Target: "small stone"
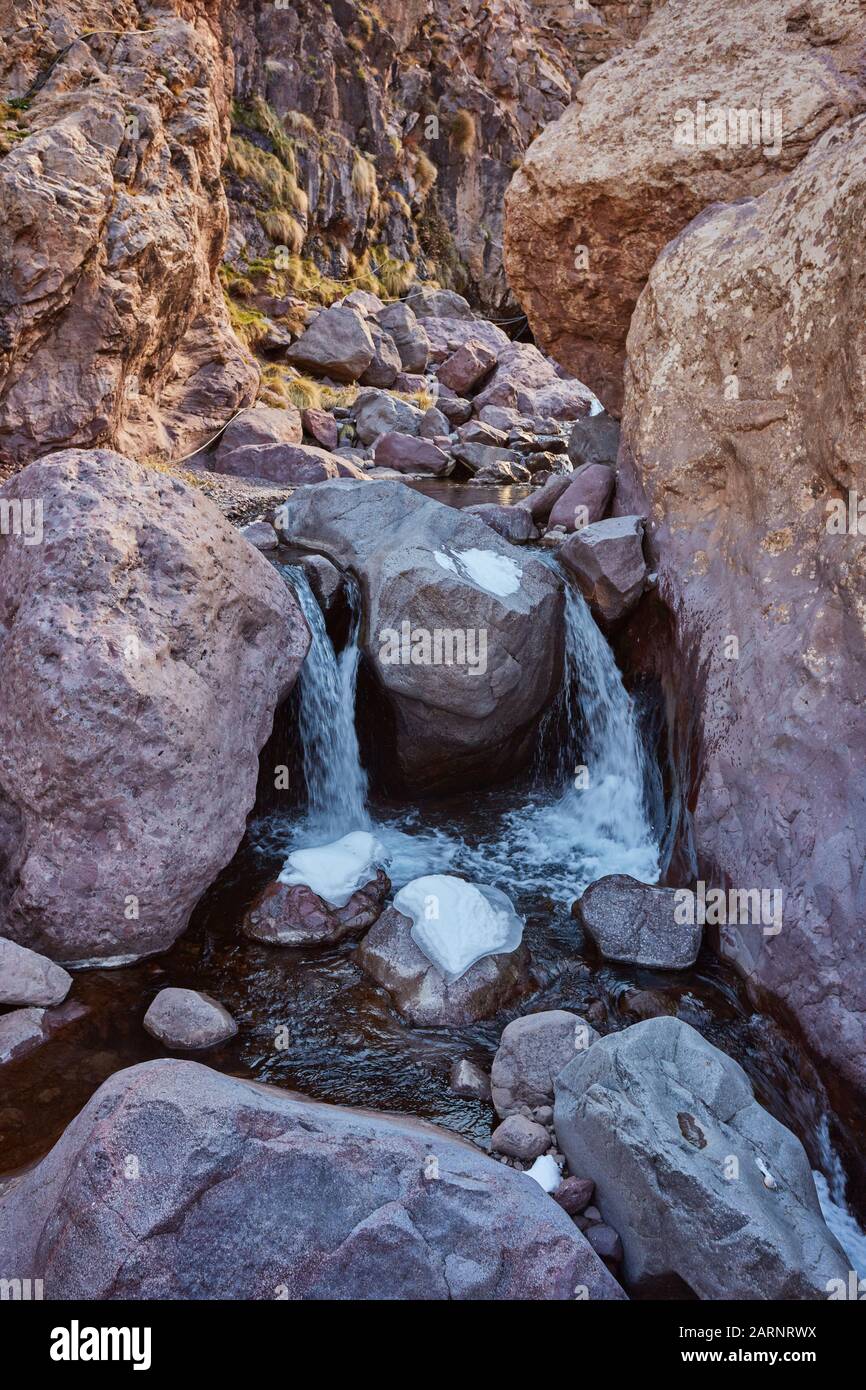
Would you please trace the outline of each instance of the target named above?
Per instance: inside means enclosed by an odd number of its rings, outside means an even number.
[[[257,520],[240,528],[240,532],[249,543],[259,550],[264,551],[274,549],[278,546],[279,538],[273,526],[268,522],[261,520]]]
[[[595,1205],[586,1207],[583,1214],[589,1222],[601,1222],[603,1219],[599,1209]]]
[[[450,1075],[450,1083],[452,1091],[459,1096],[481,1100],[489,1100],[491,1095],[489,1077],[475,1064],[468,1059],[462,1058],[453,1064]]]
[[[225,1041],[237,1033],[237,1025],[225,1008],[210,996],[193,990],[167,987],[159,992],[146,1012],[143,1023],[146,1031],[169,1047],[181,1050],[192,1050],[210,1047]]]
[[[623,1246],[619,1236],[609,1225],[601,1224],[590,1227],[586,1233],[587,1240],[601,1258],[617,1263],[621,1262],[623,1255]]]
[[[6,938],[0,938],[0,1004],[47,1007],[61,1003],[68,993],[73,979],[68,972],[46,957]]]
[[[576,1216],[582,1213],[588,1205],[594,1193],[594,1184],[592,1180],[571,1176],[563,1180],[554,1193],[554,1200],[571,1216]]]
[[[543,1127],[521,1115],[511,1115],[494,1130],[491,1141],[493,1149],[513,1157],[531,1161],[547,1151],[550,1147],[550,1137]]]
[[[44,1028],[43,1021],[45,1009],[32,1007],[20,1009],[0,1017],[0,1064],[14,1060],[30,1051],[41,1043],[44,1037]]]

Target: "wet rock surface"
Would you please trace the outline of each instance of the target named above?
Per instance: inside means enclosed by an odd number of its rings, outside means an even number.
[[[297,490],[280,513],[282,533],[294,543],[322,551],[360,576],[366,605],[365,656],[395,716],[393,734],[397,774],[417,791],[494,780],[506,766],[513,772],[528,755],[534,721],[560,680],[561,654],[558,624],[562,601],[560,581],[538,561],[511,546],[478,519],[386,482],[338,481]],[[486,632],[486,656],[447,662],[422,662],[405,661],[387,634],[402,642],[402,623],[411,612],[413,628],[427,630],[432,644],[434,630]],[[468,571],[465,555],[482,568]]]
[[[144,1028],[167,1047],[180,1050],[199,1050],[214,1046],[227,1040],[237,1032],[237,1025],[228,1012],[218,1001],[203,993],[186,989],[168,987],[160,991],[147,1010],[143,1022]]]
[[[610,875],[590,885],[574,907],[575,915],[606,958],[662,969],[686,969],[695,963],[701,943],[703,929],[699,923],[680,920],[678,890],[659,888],[640,883],[626,875]]]
[[[573,1058],[576,1052],[588,1048],[598,1039],[598,1033],[580,1016],[564,1010],[546,1010],[516,1019],[504,1029],[491,1071],[492,1099],[498,1115],[505,1117],[526,1107],[531,1109],[553,1103],[555,1078]]]
[[[529,988],[529,953],[523,944],[511,953],[486,956],[474,964],[458,979],[449,983],[411,938],[412,920],[390,906],[360,944],[355,956],[357,965],[387,990],[398,1010],[416,1026],[465,1024],[491,1016]]]
[[[72,978],[64,969],[45,957],[8,939],[0,938],[0,1005],[33,1006],[45,1007],[62,1003],[71,988]]]
[[[335,907],[306,885],[276,882],[268,886],[258,897],[246,915],[243,928],[246,935],[257,940],[285,946],[334,945],[345,938],[361,936],[380,916],[391,886],[386,874],[380,869],[375,878],[352,894],[343,906]]]

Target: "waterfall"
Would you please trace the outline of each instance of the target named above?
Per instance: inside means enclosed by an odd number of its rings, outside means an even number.
[[[832,1143],[828,1116],[824,1114],[814,1135],[823,1172],[815,1169],[813,1175],[820,1205],[825,1222],[842,1247],[858,1277],[866,1279],[866,1235],[848,1208],[846,1198],[846,1180],[843,1165]]]
[[[496,791],[438,822],[433,808],[400,812],[374,826],[392,856],[389,872],[396,885],[425,873],[464,872],[476,882],[497,885],[516,898],[543,892],[567,905],[592,882],[608,874],[624,873],[646,882],[658,881],[659,849],[647,810],[647,765],[633,702],[625,689],[611,650],[577,588],[566,582],[564,674],[556,710],[551,712],[546,728],[561,733],[554,785],[523,796],[506,808]],[[367,808],[367,781],[360,759],[354,720],[360,610],[358,588],[350,580],[351,632],[345,648],[337,658],[318,605],[302,570],[289,566],[283,572],[294,589],[311,630],[312,644],[299,678],[299,727],[308,797],[307,817],[290,835],[293,847],[333,840],[353,830],[373,828]],[[542,558],[560,574],[555,558]]]
[[[504,822],[511,840],[510,857],[520,865],[523,883],[574,900],[590,883],[608,874],[625,873],[645,882],[656,882],[659,874],[659,846],[651,826],[647,803],[648,776],[645,754],[633,702],[624,686],[612,652],[576,585],[565,580],[565,648],[563,680],[559,700],[542,733],[556,731],[560,739],[556,752],[556,787],[553,796],[535,795],[526,806],[508,813]],[[560,574],[555,558],[540,557]]]
[[[637,851],[651,869],[652,879],[658,875],[657,850],[650,826],[646,802],[648,782],[646,756],[638,725],[634,703],[625,689],[611,649],[576,585],[566,582],[565,603],[565,649],[563,699],[567,736],[560,747],[558,773],[566,804],[579,817],[589,846],[594,846],[602,858],[610,856],[616,861],[621,847],[629,858]]]
[[[320,842],[338,838],[351,831],[370,828],[370,820],[366,809],[367,779],[361,764],[355,725],[355,693],[359,657],[360,597],[356,581],[347,576],[346,587],[351,617],[348,641],[338,657],[326,629],[323,614],[302,568],[286,565],[282,571],[295,592],[311,632],[311,646],[299,676],[299,728],[308,801],[306,830],[319,837]]]

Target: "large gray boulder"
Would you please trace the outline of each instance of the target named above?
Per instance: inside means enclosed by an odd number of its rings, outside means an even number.
[[[647,586],[648,568],[643,554],[644,516],[628,515],[596,521],[577,531],[560,549],[560,559],[573,572],[594,615],[604,623],[619,622],[633,610]]]
[[[606,959],[653,968],[675,970],[689,968],[695,962],[701,946],[702,928],[699,922],[678,922],[677,917],[677,890],[644,884],[627,875],[608,875],[590,885],[575,905],[574,913]]]
[[[827,1299],[829,1280],[847,1278],[849,1262],[823,1221],[807,1156],[797,1138],[756,1103],[749,1080],[740,1066],[678,1019],[657,1017],[601,1039],[560,1073],[556,1085],[555,1129],[571,1171],[596,1182],[596,1202],[606,1222],[620,1234],[624,1249],[623,1280],[630,1292],[650,1297],[749,1300]]]
[[[547,1010],[523,1016],[510,1022],[503,1031],[491,1070],[492,1099],[498,1114],[504,1118],[525,1106],[531,1110],[553,1103],[555,1078],[573,1059],[577,1052],[583,1051],[597,1041],[599,1034],[580,1015],[564,1010]]]
[[[185,928],[195,903],[236,851],[254,801],[260,750],[271,731],[275,709],[291,688],[309,645],[309,631],[294,597],[278,573],[199,490],[105,450],[71,450],[48,456],[17,474],[0,491],[3,499],[41,498],[44,511],[44,543],[34,546],[15,534],[0,544],[0,864],[0,933],[63,962],[127,961],[167,948]]]
[[[375,357],[375,345],[366,321],[360,311],[350,306],[334,305],[318,314],[311,324],[300,337],[286,352],[286,359],[297,367],[344,382],[356,381],[366,372]]]
[[[537,1185],[444,1131],[416,1120],[330,1106],[219,1074],[190,1060],[163,1059],[120,1071],[103,1084],[44,1160],[0,1192],[0,1269],[43,1281],[46,1299],[282,1300],[616,1299],[625,1295],[568,1216]]]
[[[397,1010],[415,1026],[464,1026],[492,1016],[530,988],[529,952],[523,943],[514,951],[484,956],[457,979],[449,982],[412,939],[412,920],[392,906],[385,910],[360,944],[354,958],[357,965],[387,990]]]
[[[377,316],[379,323],[395,343],[404,372],[413,373],[423,372],[427,365],[430,349],[429,339],[425,330],[410,307],[406,304],[398,301],[385,307]]]
[[[391,717],[378,725],[378,753],[395,786],[410,785],[415,793],[492,783],[517,770],[529,755],[538,718],[558,688],[561,672],[563,591],[560,579],[539,561],[512,546],[477,518],[439,503],[400,483],[339,480],[299,489],[277,513],[277,525],[294,545],[319,551],[360,577],[365,611],[363,650],[368,669],[386,700]]]
[[[352,415],[359,441],[365,445],[371,444],[381,435],[392,432],[414,435],[418,435],[425,412],[400,398],[385,391],[372,389],[361,391],[352,407]]]
[[[303,437],[303,428],[300,410],[291,405],[281,408],[260,405],[241,411],[229,424],[223,432],[215,450],[215,464],[218,469],[222,459],[240,449],[255,446],[271,444],[300,444]]]

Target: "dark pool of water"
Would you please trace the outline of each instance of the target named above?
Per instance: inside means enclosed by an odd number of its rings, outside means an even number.
[[[258,891],[276,875],[283,861],[275,838],[253,834],[202,901],[187,932],[169,952],[126,969],[77,972],[71,996],[86,1011],[35,1052],[4,1068],[0,1118],[0,1172],[9,1173],[43,1155],[104,1079],[125,1066],[168,1054],[142,1027],[143,1014],[159,989],[169,985],[201,989],[222,1001],[239,1023],[239,1034],[226,1045],[194,1056],[217,1069],[301,1091],[317,1099],[415,1114],[438,1122],[487,1148],[493,1115],[488,1105],[454,1096],[447,1082],[452,1061],[466,1055],[488,1068],[504,1025],[526,1011],[557,1007],[584,1013],[593,1006],[600,1032],[615,1031],[637,1020],[629,1001],[635,990],[650,991],[661,1007],[685,1020],[744,1065],[763,1104],[804,1139],[816,1166],[821,1158],[815,1140],[826,1103],[821,1084],[805,1055],[775,1022],[750,1008],[736,978],[707,951],[687,974],[670,974],[602,964],[593,956],[568,908],[535,893],[522,903],[536,978],[535,991],[492,1019],[465,1029],[416,1029],[402,1022],[385,995],[355,968],[353,943],[329,950],[294,950],[249,942],[239,931],[244,911]],[[438,811],[467,834],[484,814],[473,797],[445,802]]]
[[[407,479],[405,484],[446,505],[460,509],[473,505],[484,503],[497,503],[503,505],[511,505],[529,495],[536,489],[530,485],[494,486],[457,481],[450,479],[426,478],[422,479]]]

